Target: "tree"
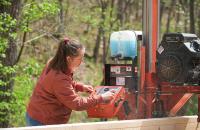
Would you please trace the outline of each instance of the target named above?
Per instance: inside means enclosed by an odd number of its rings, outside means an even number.
[[[105,37],[105,30],[104,28],[106,16],[105,17],[107,6],[108,8],[108,1],[106,0],[100,0],[99,3],[98,3],[101,8],[101,15],[100,24],[98,28],[98,33],[96,37],[96,44],[93,52],[93,56],[96,63],[97,62],[99,54],[99,50],[101,41],[102,36],[103,38],[103,46],[104,56],[103,56],[105,59],[105,45],[106,47],[105,42],[106,42]]]
[[[64,17],[63,4],[63,0],[58,0],[59,2],[59,9],[60,7],[59,16],[59,24],[57,32],[58,33],[58,37],[60,37],[60,35],[63,35],[65,30],[64,29]]]
[[[15,66],[18,62],[24,48],[24,44],[26,41],[26,34],[31,31],[31,28],[29,28],[29,24],[33,21],[43,18],[45,15],[50,14],[54,14],[58,11],[57,7],[57,3],[50,3],[50,1],[48,1],[44,0],[41,4],[33,0],[28,4],[26,6],[22,6],[21,0],[9,0],[5,1],[0,1],[0,35],[1,33],[0,42],[0,96],[0,127],[8,127],[9,125],[9,120],[12,114],[13,114],[12,107],[13,103],[15,103],[13,93],[12,95],[14,81],[13,80],[15,76]],[[17,36],[18,38],[22,32],[23,36],[22,45],[23,46],[17,46]],[[20,48],[19,54],[17,48],[18,47]],[[20,10],[23,8],[23,11]],[[23,16],[23,19],[19,19],[22,18]]]
[[[17,30],[16,21],[19,17],[21,0],[13,0],[9,1],[5,1],[0,3],[0,15],[1,19],[0,20],[1,24],[0,28],[1,28],[0,32],[1,36],[1,41],[3,41],[4,42],[0,44],[5,46],[1,47],[2,50],[1,55],[0,67],[1,65],[0,78],[1,83],[0,86],[0,99],[1,103],[0,108],[0,127],[8,127],[9,125],[9,118],[11,110],[10,106],[10,102],[12,97],[11,93],[12,93],[13,86],[13,82],[12,77],[14,76],[14,72],[12,68],[14,66],[16,59],[17,53],[17,49],[16,40],[14,35],[16,34]]]
[[[195,25],[194,12],[194,6],[195,0],[191,0],[189,1],[190,5],[190,33],[195,33]]]
[[[188,25],[187,27],[188,23],[188,0],[179,0],[179,2],[181,5],[182,9],[184,13],[184,32],[188,32]]]
[[[170,28],[171,16],[173,10],[176,2],[176,0],[172,0],[169,7],[168,11],[168,15],[166,29],[167,34],[168,33]]]
[[[200,35],[200,9],[198,8],[197,8],[197,24],[198,32],[197,33],[199,37]],[[198,7],[200,6],[200,0],[198,0],[197,3],[197,7]]]

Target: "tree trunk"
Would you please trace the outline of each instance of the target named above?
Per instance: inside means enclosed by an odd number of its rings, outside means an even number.
[[[198,37],[200,37],[200,11],[199,9],[198,16]]]
[[[188,31],[187,27],[188,23],[188,17],[187,19],[188,11],[187,9],[188,1],[186,0],[181,1],[183,0],[179,0],[179,2],[181,5],[182,9],[184,12],[184,31],[187,32],[188,32],[187,29]]]
[[[105,41],[106,41],[105,37],[105,33],[104,26],[106,17],[105,14],[108,4],[108,1],[102,0],[100,0],[99,4],[101,7],[101,21],[99,27],[97,36],[96,41],[96,45],[93,52],[93,55],[95,63],[98,61],[99,51],[101,40],[101,36],[103,39],[103,49],[106,49],[105,48],[106,44]],[[105,56],[104,58],[105,54],[105,50],[104,50],[103,51],[103,63],[105,60]]]
[[[135,3],[135,19],[136,21],[139,17],[139,13],[138,15],[139,11],[139,7],[140,9],[139,5],[140,1],[137,0]]]
[[[130,22],[130,17],[132,13],[131,11],[130,13],[131,7],[130,9],[131,1],[132,0],[126,0],[125,3],[123,11],[124,13],[124,24]]]
[[[166,4],[162,1],[160,1],[160,24],[162,21],[162,19],[165,6],[163,5]]]
[[[115,0],[111,0],[110,3],[110,22],[109,20],[110,24],[109,29],[109,35],[113,29],[113,26],[115,21],[111,20],[113,19],[113,13],[114,7],[115,3],[114,5]],[[109,44],[107,44],[105,52],[105,57],[107,57],[110,43],[110,39],[108,37],[107,42]]]
[[[194,4],[195,0],[191,0],[189,1],[190,3],[190,33],[195,33],[195,25],[194,12]]]
[[[103,44],[103,57],[102,55],[103,64],[106,64],[106,40],[105,31],[102,32]]]
[[[58,33],[59,35],[63,35],[64,33],[64,19],[63,6],[63,0],[59,0],[60,11],[59,16],[59,22]]]
[[[95,47],[93,51],[93,55],[95,63],[98,61],[99,51],[101,39],[101,31],[102,33],[101,29],[102,30],[100,26],[98,29],[98,32],[96,38],[96,43]]]
[[[125,14],[124,10],[125,6],[125,1],[121,0],[118,0],[118,4],[117,13],[117,18],[118,18],[120,22],[121,28],[123,28],[125,20]]]
[[[179,29],[178,28],[179,23],[180,19],[180,8],[178,8],[178,11],[175,22],[175,30]]]
[[[17,49],[16,40],[12,38],[10,38],[8,34],[5,34],[5,38],[9,39],[8,40],[8,46],[5,53],[7,58],[1,59],[2,64],[5,66],[12,66],[16,63],[17,53]],[[10,1],[11,5],[7,6],[3,5],[0,4],[0,13],[5,13],[10,14],[11,17],[15,19],[18,19],[18,15],[19,16],[21,0],[12,0]],[[12,77],[13,79],[14,74],[4,75],[6,74],[0,74],[2,76],[0,77],[3,82],[7,82],[6,86],[0,86],[0,91],[4,93],[8,93],[12,92],[13,88],[13,82]],[[0,119],[6,119],[0,122],[0,127],[8,127],[9,125],[9,117],[11,113],[9,112],[11,111],[6,108],[1,108],[0,115]],[[9,103],[11,99],[11,97],[12,96],[4,94],[6,95],[1,94],[0,97],[1,102]],[[17,29],[16,28],[12,28],[9,33],[17,32],[16,31]]]
[[[172,0],[170,6],[170,7],[168,11],[168,15],[166,29],[167,34],[168,33],[170,28],[171,16],[171,14],[173,10],[174,6],[176,2],[176,0]]]
[[[187,18],[185,18],[184,21],[184,32],[188,32],[187,24],[188,24]]]

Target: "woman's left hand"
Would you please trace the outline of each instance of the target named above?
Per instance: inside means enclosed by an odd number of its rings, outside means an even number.
[[[90,85],[83,85],[83,91],[88,93],[92,93],[94,90],[92,86]]]

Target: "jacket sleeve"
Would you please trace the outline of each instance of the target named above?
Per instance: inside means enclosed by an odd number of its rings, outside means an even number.
[[[80,92],[78,91],[82,92],[85,90],[83,90],[83,86],[84,84],[77,82],[73,81],[73,84],[72,84],[75,89],[76,92]]]
[[[91,107],[94,106],[99,103],[102,102],[102,97],[99,95],[91,95],[88,97],[82,97],[77,94],[76,93],[74,87],[71,85],[73,85],[73,81],[69,81],[65,79],[60,79],[62,80],[57,81],[53,88],[54,90],[55,95],[61,103],[65,105],[67,107],[73,110],[81,111],[82,110],[86,110]]]

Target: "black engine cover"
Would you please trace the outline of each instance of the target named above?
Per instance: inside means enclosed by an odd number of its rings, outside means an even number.
[[[179,84],[189,83],[190,84],[198,84],[199,82],[199,68],[198,70],[200,63],[200,41],[195,34],[179,33],[167,33],[169,34],[164,34],[163,38],[157,50],[157,71],[158,77],[161,81],[174,83]]]

